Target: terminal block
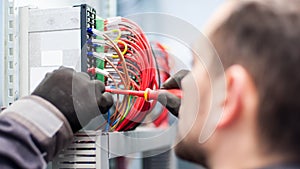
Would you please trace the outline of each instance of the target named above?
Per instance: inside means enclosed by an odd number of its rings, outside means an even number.
[[[86,28],[95,28],[96,30],[96,10],[93,8],[85,4],[77,6],[73,6],[75,7],[80,7],[81,9],[80,18],[81,16],[81,71],[83,72],[87,72],[87,69],[91,67],[96,67],[97,65],[97,63],[96,58],[92,57],[87,54],[90,52],[95,52],[96,50],[96,48],[92,45],[87,42],[92,39],[92,35],[88,34],[86,30],[88,29]],[[89,73],[91,79],[96,79],[95,75]]]

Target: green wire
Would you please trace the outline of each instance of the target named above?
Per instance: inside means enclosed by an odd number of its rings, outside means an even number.
[[[132,97],[133,96],[129,96],[128,103],[125,113],[122,118],[121,121],[125,120],[124,119],[128,114],[131,107],[130,104]]]

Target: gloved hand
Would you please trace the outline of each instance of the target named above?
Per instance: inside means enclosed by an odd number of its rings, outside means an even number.
[[[105,91],[105,87],[103,83],[97,80],[91,81],[89,77],[86,73],[80,72],[76,72],[70,68],[60,67],[59,69],[47,74],[43,80],[34,91],[32,94],[39,96],[49,101],[61,111],[67,119],[74,133],[81,129],[85,125],[92,119],[98,115],[99,109],[102,114],[106,113],[113,104],[113,100],[112,96],[108,93],[102,93]]]
[[[170,93],[165,92],[163,93],[158,95],[158,101],[168,109],[174,116],[178,117],[178,114],[181,103],[181,99],[174,95]],[[181,70],[178,72],[173,76],[166,80],[162,87],[162,89],[181,89],[181,80],[190,72],[187,70]]]

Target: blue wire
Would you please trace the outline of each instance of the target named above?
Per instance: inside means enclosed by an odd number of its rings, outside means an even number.
[[[108,110],[107,115],[108,113],[107,120],[106,131],[108,132],[109,131],[110,123],[110,110]]]
[[[118,122],[119,118],[111,125],[113,126]]]

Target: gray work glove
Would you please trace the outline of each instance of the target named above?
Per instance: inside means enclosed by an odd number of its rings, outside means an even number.
[[[161,94],[160,93],[158,97],[158,101],[168,109],[174,116],[178,117],[178,114],[181,103],[181,99],[174,95],[170,93],[165,92]],[[166,80],[161,89],[167,89],[165,90],[172,89],[181,89],[181,83],[182,79],[190,72],[187,70],[181,70],[167,80]]]
[[[108,93],[104,93],[105,89],[104,85],[101,81],[95,80],[91,81],[89,77],[86,73],[81,72],[77,72],[70,68],[60,67],[59,69],[47,74],[43,80],[34,91],[31,95],[36,95],[41,97],[49,101],[61,111],[67,119],[74,133],[81,129],[85,125],[92,119],[100,114],[96,112],[106,113],[113,104],[113,100],[112,96]]]

